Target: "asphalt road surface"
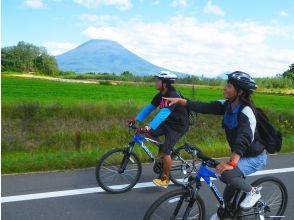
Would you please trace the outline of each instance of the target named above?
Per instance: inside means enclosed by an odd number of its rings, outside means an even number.
[[[27,220],[68,219],[73,220],[77,219],[86,220],[94,219],[109,220],[138,220],[142,219],[149,206],[160,196],[168,191],[176,189],[176,186],[170,186],[166,189],[154,187],[151,182],[156,175],[153,173],[150,165],[147,164],[143,166],[143,170],[139,185],[134,189],[126,193],[113,195],[105,192],[98,186],[95,179],[94,168],[79,170],[60,172],[38,173],[15,175],[8,175],[2,176],[2,193],[1,204],[2,212],[1,216],[3,220]],[[263,176],[272,175],[282,180],[287,187],[289,200],[285,215],[287,220],[294,220],[294,154],[283,154],[278,156],[270,156],[268,164],[258,175],[247,178],[252,181]],[[206,208],[206,219],[215,212],[217,201],[204,183],[200,193],[205,202]],[[216,180],[216,184],[222,191],[224,185]]]

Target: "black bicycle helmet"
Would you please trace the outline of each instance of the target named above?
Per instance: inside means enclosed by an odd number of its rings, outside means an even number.
[[[236,71],[226,75],[228,75],[228,81],[233,83],[233,85],[240,89],[251,92],[255,91],[257,87],[256,83],[250,75],[244,72],[240,71]]]

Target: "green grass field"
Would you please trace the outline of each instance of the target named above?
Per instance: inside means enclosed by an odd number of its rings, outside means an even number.
[[[63,83],[44,80],[38,80],[9,77],[2,77],[2,104],[10,104],[30,102],[30,103],[37,102],[41,104],[49,104],[56,103],[68,105],[69,104],[80,104],[85,103],[98,104],[103,102],[112,103],[129,103],[129,102],[141,105],[150,102],[150,101],[157,91],[151,86],[141,86],[107,85],[84,84],[74,83]],[[254,99],[256,105],[268,109],[286,112],[293,111],[294,95],[260,94],[255,94],[253,99]],[[222,90],[217,87],[196,87],[196,100],[209,101],[222,99]],[[178,87],[176,86],[183,95],[190,98],[192,94],[192,89],[189,87]]]
[[[126,120],[135,116],[142,106],[150,101],[156,92],[152,86],[136,85],[105,85],[70,83],[64,83],[45,80],[28,79],[4,76],[2,82],[2,172],[6,173],[75,168],[94,166],[98,159],[107,151],[112,148],[123,147],[131,140],[132,136],[128,132],[125,124]],[[294,151],[293,104],[294,99],[293,95],[255,94],[254,99],[256,105],[265,108],[273,124],[284,133],[284,139],[282,152]],[[212,156],[217,157],[228,155],[229,151],[221,125],[221,117],[205,115],[199,115],[197,124],[191,127],[189,132],[182,138],[179,145],[185,141],[201,146],[205,152]],[[217,100],[222,98],[222,89],[215,87],[196,87],[196,99],[204,101]],[[185,96],[191,97],[192,89],[184,86],[180,87],[176,86]],[[81,133],[81,145],[79,150],[75,148],[76,131]],[[140,149],[135,149],[139,156],[146,162],[147,158]],[[157,150],[152,148],[153,153]]]

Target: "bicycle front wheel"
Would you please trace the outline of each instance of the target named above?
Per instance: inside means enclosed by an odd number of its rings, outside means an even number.
[[[198,220],[205,220],[205,208],[203,200],[197,194],[196,200],[190,203],[191,199],[190,194],[188,190],[183,188],[178,190],[172,191],[164,195],[154,202],[148,210],[144,216],[144,220],[170,219],[171,220],[181,219]]]
[[[130,153],[125,149],[116,149],[107,153],[101,158],[96,167],[96,179],[98,184],[106,191],[110,193],[122,193],[127,191],[134,187],[138,181],[140,177],[142,170],[141,163],[137,155],[132,152]]]

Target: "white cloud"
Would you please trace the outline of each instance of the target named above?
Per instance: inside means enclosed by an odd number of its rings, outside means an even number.
[[[88,8],[96,8],[104,6],[114,6],[118,7],[121,11],[127,10],[133,7],[131,0],[75,0],[73,1],[84,6]]]
[[[25,0],[24,4],[28,7],[35,9],[42,8],[45,6],[42,0]]]
[[[185,0],[173,0],[171,4],[172,7],[179,7],[177,6],[182,7],[188,6],[187,5],[187,1]]]
[[[69,50],[76,48],[79,45],[67,42],[45,42],[44,45],[47,49],[49,53],[50,54],[55,56],[63,53]]]
[[[110,39],[120,43],[130,50],[149,61],[155,64],[175,71],[192,73],[197,74],[205,74],[208,76],[215,76],[223,72],[237,70],[247,71],[255,76],[274,75],[283,71],[288,68],[289,64],[293,62],[294,50],[289,49],[285,50],[281,49],[273,48],[266,42],[269,37],[284,37],[294,41],[294,28],[279,25],[275,26],[266,26],[260,25],[254,22],[229,22],[224,20],[220,20],[213,22],[200,22],[193,17],[178,16],[169,19],[167,22],[158,22],[148,23],[138,20],[121,21],[116,24],[100,26],[89,26],[82,33],[89,38],[96,38]]]
[[[289,16],[288,15],[288,13],[284,11],[281,11],[279,12],[280,16],[285,17]]]
[[[105,25],[109,23],[110,22],[117,21],[118,19],[118,17],[111,15],[99,15],[99,16],[95,14],[89,14],[85,13],[87,14],[81,14],[79,18],[82,22],[83,21],[87,23],[84,23],[89,25],[89,21],[91,24],[95,24],[97,26]]]
[[[160,1],[159,0],[155,0],[151,3],[154,5],[159,5],[160,3]]]
[[[225,14],[225,13],[219,6],[215,5],[210,1],[208,1],[203,10],[205,13],[212,14],[219,16],[224,16]]]

